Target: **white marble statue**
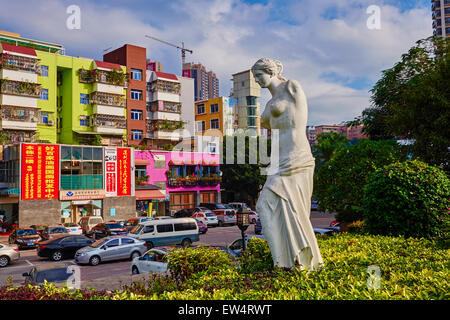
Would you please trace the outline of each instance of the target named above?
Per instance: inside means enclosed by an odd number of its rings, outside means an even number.
[[[267,58],[262,58],[256,62],[252,68],[252,72],[257,83],[263,88],[268,88],[273,98],[268,102],[262,115],[262,127],[269,129],[278,129],[279,139],[279,165],[274,174],[267,176],[266,182],[258,200],[256,208],[259,214],[264,232],[264,237],[268,242],[275,265],[284,268],[291,268],[297,264],[302,269],[314,270],[319,268],[323,263],[310,219],[311,198],[313,189],[313,178],[315,162],[306,135],[307,113],[307,100],[300,84],[294,80],[287,80],[281,76],[283,66],[279,61]],[[272,149],[278,146],[273,145]]]

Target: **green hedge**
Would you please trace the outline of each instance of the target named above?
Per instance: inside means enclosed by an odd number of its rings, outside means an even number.
[[[289,271],[261,268],[259,272],[249,272],[233,265],[216,250],[202,248],[199,256],[221,256],[222,262],[212,258],[206,263],[193,262],[196,266],[183,283],[177,283],[168,276],[153,275],[150,279],[152,283],[144,290],[142,285],[128,287],[124,290],[106,294],[80,295],[80,291],[74,291],[72,295],[79,298],[85,296],[90,299],[234,299],[242,300],[259,299],[294,299],[298,300],[337,299],[351,300],[358,299],[375,299],[379,300],[392,299],[450,299],[448,279],[450,279],[449,263],[450,251],[439,247],[434,240],[410,238],[364,235],[354,235],[346,233],[325,238],[317,237],[325,266],[319,271],[310,272],[297,270]],[[370,289],[367,285],[373,283],[367,269],[375,264],[380,271],[379,289]],[[177,256],[192,259],[195,249],[187,249],[178,251]],[[263,242],[256,243],[259,254],[267,251]],[[14,291],[19,289],[9,288],[8,294],[10,299]],[[54,296],[62,298],[56,294],[60,290],[54,289]],[[0,287],[0,301],[4,291]],[[46,299],[52,299],[50,294]]]

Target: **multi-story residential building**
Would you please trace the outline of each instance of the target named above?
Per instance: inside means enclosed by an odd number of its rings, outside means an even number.
[[[126,66],[129,77],[127,92],[127,143],[130,145],[138,145],[145,144],[145,138],[147,133],[146,124],[146,107],[147,103],[146,78],[147,63],[146,54],[146,48],[127,44],[104,55],[103,60],[108,62],[120,64]]]
[[[343,135],[349,140],[352,141],[364,139],[368,139],[367,135],[363,134],[362,131],[363,125],[357,126],[348,127],[344,125],[322,125],[318,126],[307,126],[306,131],[308,139],[311,145],[317,144],[317,136],[323,133],[335,132],[335,133]]]
[[[217,130],[221,136],[229,135],[233,135],[237,129],[235,117],[237,113],[237,99],[225,97],[220,97],[218,98],[196,102],[195,105],[196,135],[203,135],[208,131]]]
[[[150,71],[163,72],[164,72],[163,68],[163,64],[161,62],[157,61],[152,61],[149,59],[147,59],[147,62],[146,69]]]
[[[219,80],[214,72],[210,71],[207,71],[205,67],[200,63],[196,64],[192,63],[183,63],[183,77],[188,77],[194,79],[194,83],[195,101],[205,100],[212,99],[219,97]]]
[[[167,211],[171,213],[184,208],[193,208],[197,206],[201,203],[210,202],[220,202],[220,184],[221,180],[220,173],[220,158],[218,153],[179,152],[155,151],[147,151],[135,150],[136,172],[136,191],[137,209],[141,211],[151,212],[153,207],[160,215]],[[155,185],[157,188],[150,187]]]
[[[260,104],[258,100],[260,96],[260,87],[256,82],[251,71],[248,70],[233,74],[233,89],[230,97],[237,99],[238,103],[238,114],[237,116],[238,128],[248,132],[251,135],[260,135]]]
[[[0,32],[2,92],[0,104],[2,111],[2,128],[5,134],[10,135],[12,143],[21,141],[49,143],[122,145],[126,131],[126,107],[125,103],[126,89],[126,68],[117,64],[112,64],[85,58],[65,56],[63,46],[24,38],[17,34],[5,33]]]
[[[147,116],[146,114],[147,127],[146,144],[154,149],[161,149],[172,145],[176,145],[180,140],[182,136],[180,131],[184,126],[181,117],[181,113],[182,107],[180,99],[181,95],[181,86],[180,81],[176,75],[165,73],[150,71],[147,74]]]
[[[440,37],[446,38],[450,37],[450,0],[432,0],[432,18],[433,20],[432,24],[433,30],[433,35],[438,36],[442,36]]]

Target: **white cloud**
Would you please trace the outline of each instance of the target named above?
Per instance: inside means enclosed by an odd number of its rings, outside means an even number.
[[[337,123],[355,118],[370,103],[367,88],[359,90],[347,87],[345,83],[322,78],[322,74],[332,74],[351,80],[365,78],[374,83],[380,76],[381,70],[391,67],[417,40],[431,35],[431,13],[429,8],[419,6],[409,10],[401,10],[382,1],[352,0],[345,1],[325,0],[307,0],[287,2],[269,1],[267,5],[257,4],[250,5],[239,0],[208,1],[204,0],[174,0],[163,6],[162,2],[148,1],[137,2],[141,7],[129,3],[125,6],[119,2],[108,5],[98,2],[84,0],[78,1],[82,12],[81,30],[69,30],[65,27],[66,9],[71,3],[62,0],[36,1],[11,1],[4,3],[0,15],[0,29],[21,32],[23,36],[62,44],[68,49],[66,54],[101,59],[104,49],[111,47],[116,48],[128,43],[146,47],[149,58],[163,62],[166,72],[180,73],[181,59],[179,50],[144,37],[148,34],[179,45],[184,41],[185,47],[194,51],[193,55],[187,54],[187,61],[200,62],[219,76],[221,95],[228,95],[232,85],[231,74],[250,68],[255,61],[262,57],[276,58],[284,64],[285,77],[300,81],[306,93],[310,110],[308,123],[315,125]],[[366,8],[373,2],[381,7],[381,30],[369,30],[366,26]],[[263,106],[270,96],[263,91],[261,101]],[[323,15],[330,11],[334,19]]]

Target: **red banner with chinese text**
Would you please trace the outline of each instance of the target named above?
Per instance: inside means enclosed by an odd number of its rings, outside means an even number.
[[[117,148],[117,195],[120,196],[131,196],[131,149],[127,148]]]
[[[22,144],[21,183],[21,200],[27,200],[50,199],[58,199],[59,185],[59,145]]]

